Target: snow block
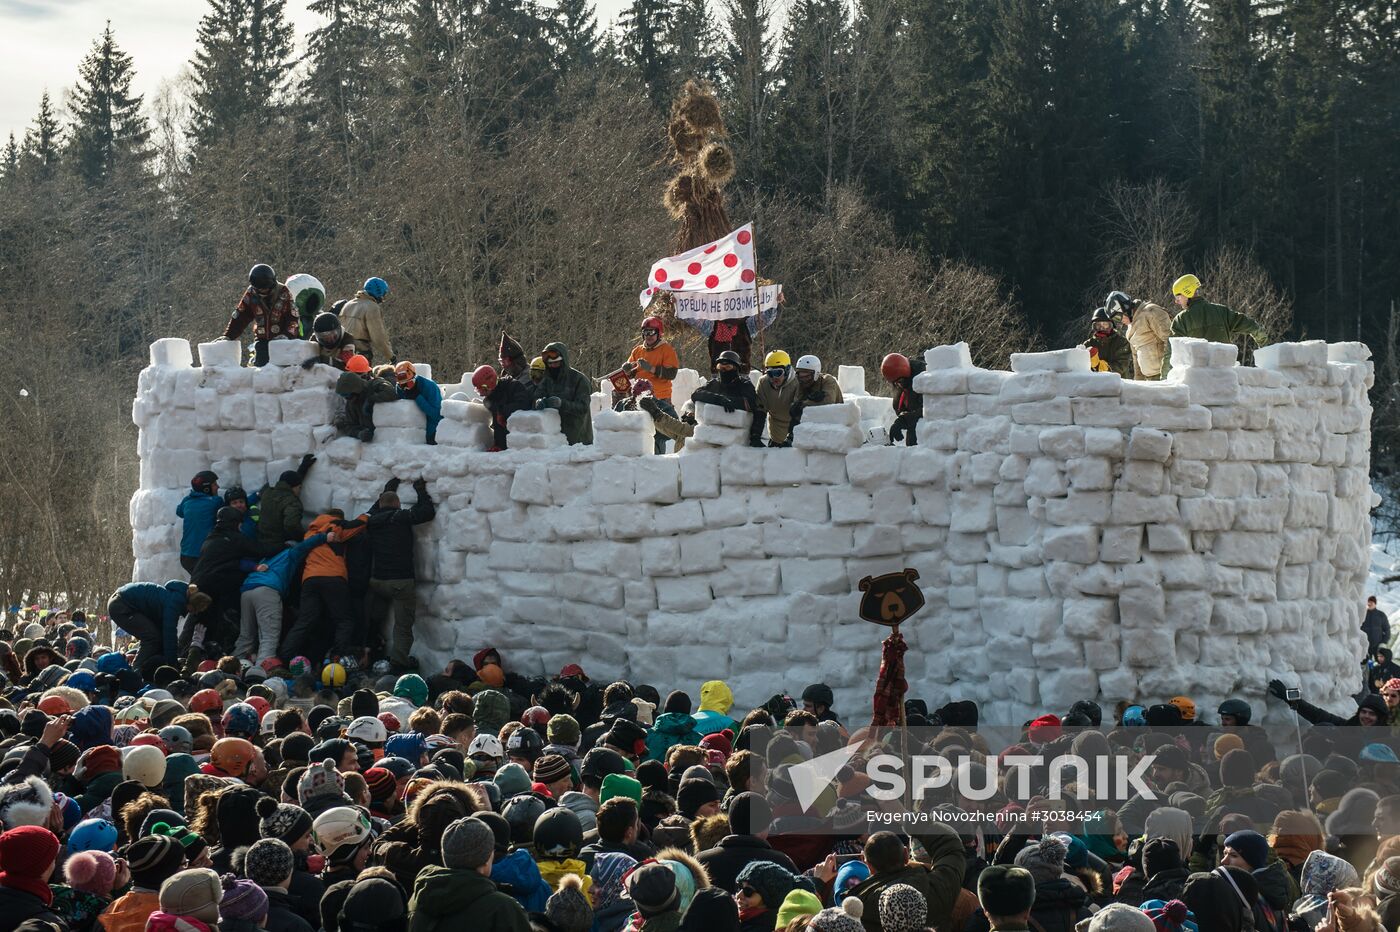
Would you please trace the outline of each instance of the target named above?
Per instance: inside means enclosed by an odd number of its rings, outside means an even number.
[[[237,340],[220,340],[198,344],[199,364],[201,368],[230,367],[241,367],[242,347]]]
[[[149,362],[151,366],[161,366],[181,368],[186,368],[193,365],[193,355],[188,340],[176,338],[163,338],[152,343],[149,350]],[[228,341],[234,345],[238,345],[236,341]]]
[[[290,367],[299,366],[305,361],[313,358],[317,355],[316,350],[310,341],[294,339],[271,340],[268,344],[268,360],[271,365]]]

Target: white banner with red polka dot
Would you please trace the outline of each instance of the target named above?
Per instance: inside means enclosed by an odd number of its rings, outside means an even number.
[[[639,296],[644,308],[658,290],[676,293],[699,292],[703,293],[730,292],[753,288],[756,277],[752,222],[718,240],[683,253],[660,260],[653,265],[647,280],[647,286]]]

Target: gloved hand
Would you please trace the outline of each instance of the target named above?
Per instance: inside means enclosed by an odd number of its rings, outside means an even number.
[[[414,490],[420,497],[426,493],[427,485],[425,478],[420,477],[413,482],[412,486]]]
[[[655,415],[659,409],[653,396],[647,395],[643,395],[638,400],[638,406],[643,410],[651,414]]]
[[[547,407],[547,399],[542,398],[535,401],[532,407],[533,410],[538,411],[545,410]]]
[[[736,409],[735,404],[731,401],[725,401],[722,406],[727,413],[733,413]]]
[[[393,477],[385,484],[384,491],[387,492],[395,492],[399,487],[401,480],[397,477]]]
[[[761,437],[755,436],[749,438],[749,446],[752,447],[761,449],[767,447]]]
[[[316,357],[311,357],[303,361],[300,365],[303,370],[310,370],[315,365],[318,360]]]
[[[562,403],[560,398],[556,396],[550,396],[543,400],[548,408],[557,410],[561,408]]]
[[[1286,701],[1287,687],[1280,679],[1271,679],[1268,684],[1268,692],[1278,698]]]
[[[297,470],[304,475],[317,460],[316,455],[307,453],[309,454],[304,455]]]

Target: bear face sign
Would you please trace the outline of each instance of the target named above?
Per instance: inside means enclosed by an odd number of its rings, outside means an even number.
[[[918,572],[910,567],[900,572],[860,579],[858,588],[863,594],[859,608],[861,618],[874,623],[893,627],[902,623],[924,606],[925,601],[921,591],[915,582],[919,577]]]

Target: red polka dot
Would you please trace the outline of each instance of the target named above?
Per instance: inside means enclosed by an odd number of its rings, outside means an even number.
[[[684,285],[684,279],[674,279],[670,281],[669,285],[671,289],[677,290],[681,289]]]
[[[701,264],[698,262],[693,262],[688,265],[687,270],[689,274],[696,275],[700,273],[701,269]]]
[[[717,244],[711,244],[704,249],[704,254],[709,255],[716,251],[717,247]]]
[[[742,245],[748,245],[752,238],[750,231],[745,230],[738,233],[737,238],[738,242]]]
[[[739,261],[737,255],[730,253],[725,256],[723,260],[724,265],[729,268],[733,268],[737,266]]]
[[[705,280],[705,287],[712,289],[718,285],[719,278],[715,275],[708,275]]]
[[[752,283],[755,279],[755,271],[746,269],[742,272],[741,277],[745,283]]]
[[[649,296],[654,295],[656,289],[649,287],[645,293]]]
[[[667,278],[667,274],[664,269],[658,269],[655,273],[655,279],[659,282],[665,282]]]

